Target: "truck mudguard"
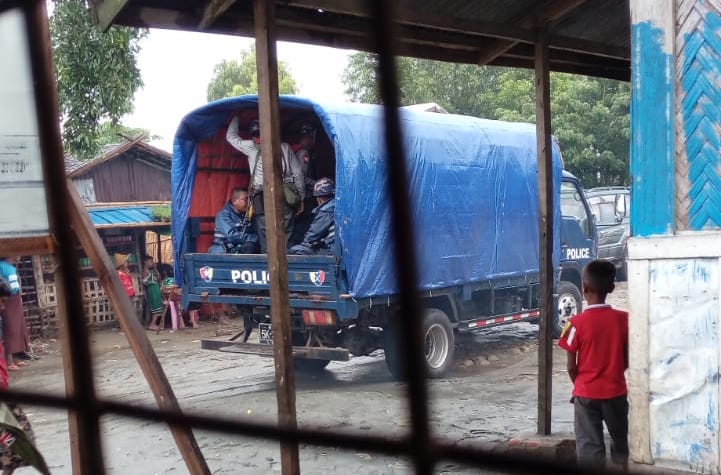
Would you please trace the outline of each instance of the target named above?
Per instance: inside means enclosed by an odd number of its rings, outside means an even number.
[[[537,165],[535,126],[528,124],[500,122],[459,115],[400,110],[414,229],[420,289],[431,290],[507,277],[537,277],[539,252]],[[348,276],[349,293],[356,298],[393,295],[398,291],[390,223],[390,204],[386,187],[388,176],[382,107],[362,104],[323,104],[293,96],[280,96],[280,110],[306,111],[317,115],[333,145],[336,162],[336,203],[335,214],[339,253]],[[197,162],[198,143],[214,135],[227,123],[230,116],[242,110],[257,108],[257,96],[249,95],[215,101],[189,113],[182,121],[175,136],[172,163],[172,230],[177,276],[182,275],[179,268],[183,254],[187,252],[184,239]],[[553,141],[553,197],[559,196],[562,169],[560,152]],[[560,235],[560,208],[554,200],[554,234]],[[554,244],[554,266],[558,268],[560,248],[558,238]]]

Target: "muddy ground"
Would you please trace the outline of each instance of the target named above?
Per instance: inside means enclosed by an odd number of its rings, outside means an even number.
[[[536,430],[537,358],[537,325],[521,323],[485,331],[458,349],[455,367],[448,378],[428,381],[431,397],[430,418],[434,434],[454,443],[483,446]],[[239,323],[223,326],[205,321],[198,330],[147,332],[183,410],[274,423],[276,410],[272,359],[201,350],[200,339],[240,328]],[[297,373],[297,411],[299,426],[374,434],[404,435],[410,428],[405,402],[405,386],[392,380],[385,367],[381,351],[371,356],[331,363],[324,372],[313,376]],[[188,471],[166,426],[113,416],[105,416],[101,427],[108,474],[184,474]],[[103,397],[154,408],[154,400],[122,332],[116,329],[92,333],[97,391]],[[280,472],[280,458],[277,443],[201,431],[194,432],[213,473],[223,474]],[[300,446],[301,467],[304,474],[352,473],[356,475],[410,473],[408,461],[372,453],[311,446]],[[67,418],[64,412],[37,407],[25,407],[36,433],[38,446],[55,474],[71,474]],[[11,387],[62,395],[64,385],[59,341],[36,341],[35,351],[43,357],[11,375]],[[565,354],[557,348],[554,353],[553,432],[572,432],[572,405],[568,403],[571,386],[565,371]],[[436,466],[436,473],[480,473],[447,463]],[[621,308],[626,308],[626,284],[621,283],[611,302]],[[32,469],[24,468],[15,473],[35,473]]]

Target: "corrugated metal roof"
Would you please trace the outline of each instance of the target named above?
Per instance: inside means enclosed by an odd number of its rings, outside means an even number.
[[[136,206],[132,207],[117,207],[97,208],[87,209],[92,223],[97,227],[137,227],[142,225],[146,225],[150,227],[161,226],[168,226],[170,224],[153,220],[151,208],[147,206]]]

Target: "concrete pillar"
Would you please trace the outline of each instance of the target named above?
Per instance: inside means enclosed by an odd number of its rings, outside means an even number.
[[[632,40],[632,126],[631,161],[632,189],[631,219],[632,237],[629,242],[630,347],[629,395],[630,403],[631,457],[635,461],[708,473],[719,473],[721,448],[720,426],[719,370],[721,358],[720,330],[721,260],[721,40],[721,2],[705,0],[631,0]]]

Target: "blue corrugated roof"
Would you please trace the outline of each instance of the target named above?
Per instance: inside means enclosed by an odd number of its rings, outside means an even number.
[[[152,213],[149,207],[145,206],[137,206],[135,207],[96,208],[88,209],[89,216],[92,222],[95,226],[106,225],[113,225],[117,226],[126,224],[129,225],[136,225],[146,223],[154,225],[161,224],[153,220]]]

